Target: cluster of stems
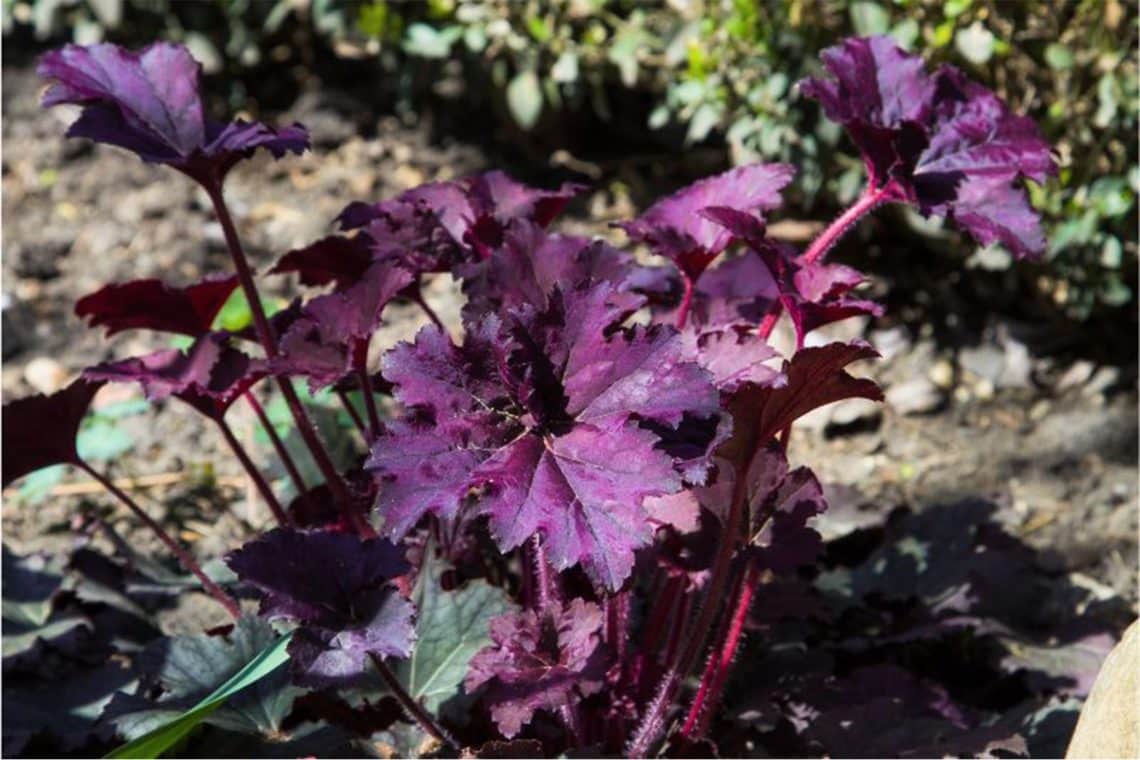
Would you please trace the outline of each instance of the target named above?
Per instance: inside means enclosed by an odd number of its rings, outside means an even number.
[[[770,515],[755,521],[749,513],[746,484],[752,461],[768,442],[761,442],[735,474],[735,484],[710,578],[694,618],[688,618],[686,612],[693,604],[681,605],[681,614],[671,619],[683,621],[683,644],[674,651],[665,651],[663,673],[639,723],[625,748],[628,757],[646,757],[662,736],[670,709],[680,688],[709,642],[707,659],[691,704],[676,737],[682,743],[695,741],[704,735],[719,703],[728,676],[740,645],[751,604],[762,578],[761,569],[746,555],[737,555],[737,549],[749,539],[744,533],[747,526],[759,523],[761,528]],[[820,262],[859,220],[890,198],[890,187],[871,182],[858,199],[815,238],[799,259],[804,264]],[[783,306],[776,300],[757,329],[758,335],[767,340],[781,316]],[[683,276],[684,294],[676,316],[677,328],[684,328],[695,283]],[[677,608],[672,594],[656,599],[654,611]],[[785,448],[790,434],[790,426],[778,436]],[[728,603],[721,602],[729,588]],[[644,655],[652,657],[652,649]]]

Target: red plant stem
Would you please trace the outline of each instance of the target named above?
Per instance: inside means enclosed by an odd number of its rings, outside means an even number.
[[[753,453],[743,467],[737,467],[732,498],[718,552],[716,556],[707,592],[694,623],[689,627],[685,642],[675,663],[667,668],[654,698],[626,748],[629,757],[644,757],[656,741],[664,722],[664,716],[681,681],[691,669],[706,640],[730,574],[732,560],[741,528],[747,493],[747,474],[750,470]]]
[[[299,495],[303,496],[307,493],[308,489],[296,464],[284,443],[281,439],[263,407],[254,394],[250,391],[244,394],[247,401],[253,409],[272,444],[279,458],[290,477]]]
[[[890,182],[877,189],[869,184],[856,202],[835,219],[810,245],[808,249],[799,257],[801,262],[807,264],[814,263],[825,257],[843,235],[861,218],[872,210],[886,201],[894,189]]]
[[[682,271],[681,273],[683,288],[684,288],[681,302],[677,311],[675,327],[679,330],[684,329],[691,306],[693,297],[695,284],[693,280],[689,275]]]
[[[203,589],[217,600],[236,621],[241,615],[238,602],[208,577],[193,556],[182,547],[152,518],[132,499],[108,478],[93,468],[86,461],[78,460],[75,464],[86,472],[126,506],[136,517],[140,519],[175,556],[186,571],[194,575],[201,582]]]
[[[223,436],[233,452],[254,483],[256,488],[268,505],[279,525],[288,527],[292,526],[292,520],[285,511],[262,474],[234,433],[232,429],[223,418],[219,417],[215,419]]]
[[[825,257],[843,235],[852,228],[857,221],[878,206],[887,201],[892,189],[889,185],[876,189],[869,185],[864,191],[858,200],[838,217],[813,240],[809,247],[799,258],[801,263],[814,263]],[[759,326],[757,332],[761,338],[768,339],[783,310],[781,301],[775,301],[770,307]],[[803,346],[798,344],[797,349]]]
[[[369,657],[377,671],[410,719],[414,720],[428,734],[454,751],[458,751],[460,747],[456,742],[410,694],[405,689],[381,657],[377,653],[369,652]]]
[[[368,430],[366,425],[345,391],[337,388],[336,393],[347,413],[362,436],[366,441],[368,438]]]
[[[767,340],[778,321],[782,311],[782,305],[780,301],[775,301],[769,308],[757,330],[758,334],[762,339]]]
[[[235,265],[236,272],[252,314],[256,332],[268,358],[277,356],[277,347],[272,328],[260,300],[254,278],[233,220],[225,202],[220,182],[209,182],[202,184],[212,202],[218,221],[222,227],[227,246]],[[305,410],[289,378],[277,375],[276,380],[301,435],[326,481],[330,490],[351,525],[362,535],[370,532],[366,520],[354,509],[347,489]]]
[[[723,646],[719,648],[716,673],[707,693],[706,705],[697,728],[697,736],[705,734],[712,716],[717,708],[737,650],[742,640],[744,627],[760,578],[760,571],[756,563],[749,563],[739,590],[728,631]]]
[[[379,416],[372,389],[371,381],[366,368],[362,366],[357,370],[362,387],[361,391],[369,423],[370,440],[374,441],[380,434],[382,427]]]
[[[715,710],[719,694],[727,677],[750,605],[756,581],[753,563],[749,562],[746,571],[738,576],[736,589],[732,595],[736,600],[731,617],[723,620],[714,640],[714,645],[709,654],[699,687],[680,733],[686,740],[695,736],[700,737],[707,729],[708,721]]]

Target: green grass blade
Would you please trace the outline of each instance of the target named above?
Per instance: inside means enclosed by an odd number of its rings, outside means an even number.
[[[292,632],[277,641],[259,654],[238,672],[192,708],[166,724],[121,746],[105,757],[111,758],[157,758],[179,742],[231,696],[269,675],[288,660],[287,648]]]

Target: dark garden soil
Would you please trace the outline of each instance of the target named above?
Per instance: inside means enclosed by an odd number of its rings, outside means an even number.
[[[812,467],[826,484],[833,510],[819,524],[826,539],[878,523],[900,506],[918,512],[968,499],[986,499],[995,506],[992,515],[1013,537],[1036,549],[1042,572],[1106,598],[1120,596],[1135,615],[1137,600],[1137,413],[1135,347],[1122,349],[1123,363],[1098,363],[1072,351],[1055,352],[1042,328],[1018,315],[972,312],[972,344],[945,340],[941,330],[915,328],[923,319],[843,323],[834,335],[867,338],[885,358],[864,370],[884,384],[886,405],[851,401],[821,410],[794,430],[789,458]],[[211,221],[206,197],[180,177],[117,152],[63,139],[68,113],[37,109],[38,83],[30,69],[7,66],[3,74],[3,389],[5,400],[60,388],[84,365],[167,346],[160,335],[124,333],[107,340],[72,314],[74,300],[108,282],[156,276],[181,285],[229,266],[219,226]],[[305,95],[280,120],[300,120],[314,131],[314,152],[275,163],[261,157],[238,168],[226,189],[254,262],[264,270],[283,252],[329,233],[331,218],[350,200],[384,197],[425,181],[461,176],[491,166],[481,147],[431,138],[427,127],[408,127],[392,116],[376,116],[350,97]],[[217,557],[270,518],[239,471],[221,453],[219,436],[172,403],[126,417],[114,423],[130,437],[129,447],[106,465],[148,508],[204,557]],[[138,549],[155,549],[157,544],[82,475],[70,474],[40,500],[6,491],[3,508],[4,542],[17,552],[67,552],[97,510]],[[575,231],[617,236],[604,222],[636,212],[623,197],[601,189],[573,205],[564,226]],[[196,630],[218,619],[212,605],[187,602],[167,615],[169,631]],[[458,304],[451,283],[439,281],[427,296],[446,319],[457,320]],[[418,311],[396,309],[387,338],[409,338],[421,323]],[[133,386],[108,386],[96,399],[97,410],[139,397]],[[254,420],[235,407],[234,425],[265,459],[270,452],[253,437]],[[895,296],[907,282],[876,275],[874,288]],[[287,281],[268,277],[268,292],[284,297]],[[106,538],[91,530],[93,542],[111,550]],[[1101,339],[1094,331],[1065,346]]]

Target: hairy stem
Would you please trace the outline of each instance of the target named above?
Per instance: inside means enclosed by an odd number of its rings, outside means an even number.
[[[682,299],[677,311],[675,325],[678,330],[683,329],[687,321],[687,318],[690,311],[693,297],[695,284],[692,278],[687,274],[683,272],[681,273],[683,288]]]
[[[627,754],[632,757],[644,757],[656,741],[664,724],[664,717],[682,680],[691,669],[708,636],[728,580],[746,505],[747,487],[747,474],[751,465],[751,455],[742,467],[737,467],[732,498],[708,587],[695,621],[688,629],[684,643],[674,664],[667,668],[656,694],[627,748]]]
[[[202,184],[210,198],[219,222],[222,227],[227,246],[235,265],[236,272],[252,314],[256,332],[268,358],[277,356],[277,345],[273,331],[260,300],[253,274],[232,218],[224,199],[221,183]],[[289,378],[277,375],[276,380],[295,421],[299,432],[309,449],[329,488],[350,523],[361,535],[369,532],[368,526],[362,515],[354,509],[347,489],[305,410]]]
[[[456,742],[410,694],[405,689],[381,657],[370,651],[369,656],[375,668],[403,709],[409,718],[415,721],[428,734],[454,751],[458,751],[460,747]]]
[[[549,608],[551,601],[556,599],[557,591],[554,587],[550,564],[547,560],[540,534],[536,533],[528,540],[529,558],[532,566],[533,580],[532,592],[535,610],[540,613],[544,612]]]
[[[824,258],[844,234],[851,229],[858,220],[875,208],[888,200],[893,188],[889,182],[878,188],[869,185],[857,200],[816,237],[805,252],[799,257],[802,263],[814,263]]]
[[[303,496],[307,493],[308,489],[294,460],[280,437],[262,405],[250,390],[244,395],[247,401],[257,416],[260,422],[299,495]]]
[[[730,596],[738,600],[730,617],[723,619],[714,639],[698,689],[680,733],[684,739],[699,738],[707,728],[708,719],[716,707],[718,693],[735,653],[735,644],[739,638],[751,599],[750,580],[752,567],[750,563],[748,570],[742,574],[738,574],[733,592]],[[739,598],[748,592],[748,599],[742,609]],[[726,648],[729,640],[735,642],[731,649]]]
[[[203,589],[222,605],[236,621],[240,616],[240,608],[237,601],[207,576],[198,562],[129,496],[108,478],[90,466],[87,462],[80,460],[74,463],[86,472],[122,503],[155,534],[158,538],[175,556],[186,571],[192,574],[201,582]]]
[[[227,422],[223,418],[219,417],[215,420],[223,436],[233,452],[254,483],[256,488],[268,505],[279,525],[288,527],[292,526],[292,520],[285,511],[262,474],[234,433]]]
[[[727,634],[716,656],[717,668],[707,693],[706,704],[697,727],[697,736],[703,735],[707,730],[711,717],[717,708],[734,661],[736,652],[743,639],[743,631],[760,577],[760,571],[756,563],[749,563],[739,588]]]

